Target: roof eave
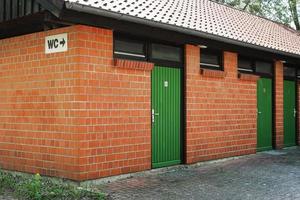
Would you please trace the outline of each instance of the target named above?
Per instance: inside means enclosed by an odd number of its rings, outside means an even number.
[[[46,0],[48,1],[42,0],[37,0],[38,3],[45,9],[52,13],[54,16],[59,17],[65,4],[64,0]]]
[[[243,47],[254,49],[284,56],[291,57],[298,59],[300,59],[300,55],[282,51],[265,47],[252,44],[232,39],[223,37],[209,33],[189,29],[173,25],[156,22],[150,20],[139,18],[132,16],[113,12],[102,9],[92,7],[72,2],[65,2],[66,9],[74,10],[74,11],[87,13],[115,19],[120,20],[141,24],[157,28],[165,29],[166,30],[178,32],[183,34],[190,35],[203,38],[222,42]]]

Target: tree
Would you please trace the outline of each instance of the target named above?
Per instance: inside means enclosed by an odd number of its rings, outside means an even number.
[[[288,0],[288,2],[291,14],[292,19],[295,25],[297,30],[300,30],[299,16],[298,11],[299,1],[295,0]]]
[[[275,21],[288,25],[297,29],[298,30],[300,30],[300,17],[299,13],[300,7],[300,0],[216,0],[217,2],[229,5],[236,8],[249,12],[249,13],[268,18]]]

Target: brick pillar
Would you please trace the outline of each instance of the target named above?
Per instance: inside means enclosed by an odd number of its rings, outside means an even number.
[[[236,79],[237,77],[237,67],[238,57],[237,53],[228,52],[224,52],[223,56],[224,58],[224,70],[226,74],[226,77],[232,79]]]
[[[192,91],[196,88],[193,88],[198,86],[194,84],[194,80],[198,78],[200,71],[199,62],[200,64],[200,48],[196,46],[190,45],[186,45],[185,48],[185,58],[186,62],[185,69],[185,78],[186,82],[185,84],[185,88],[186,96],[185,94],[186,110],[186,141],[185,147],[186,145],[185,156],[185,163],[192,163],[194,162],[193,158],[195,157],[195,150],[193,149],[193,145],[195,141],[193,138],[197,136],[197,131],[193,129],[192,125],[193,121],[193,103],[192,105],[193,100]]]
[[[277,150],[283,148],[283,63],[279,61],[275,61],[274,80],[275,81],[274,88],[274,115],[274,146]]]

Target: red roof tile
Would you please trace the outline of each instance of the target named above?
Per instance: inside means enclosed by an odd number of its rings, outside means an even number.
[[[245,12],[220,4],[207,0],[66,0],[66,2],[74,3],[112,12],[113,13],[118,13],[159,23],[171,25],[184,28],[188,30],[192,30],[207,33],[241,42],[259,46],[284,52],[300,55],[300,33],[283,25]]]

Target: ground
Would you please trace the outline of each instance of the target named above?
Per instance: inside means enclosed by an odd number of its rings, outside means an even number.
[[[219,199],[238,200],[268,199],[273,200],[280,199],[289,200],[300,199],[300,148],[295,148],[278,151],[272,151],[260,153],[236,159],[231,159],[215,162],[211,162],[196,166],[191,166],[177,167],[161,172],[151,172],[131,178],[97,186],[107,193],[111,199],[141,199],[145,200],[150,199],[188,199],[215,200]]]
[[[11,192],[6,191],[2,191],[2,194],[0,194],[0,200],[17,200]]]
[[[156,170],[144,173],[140,173],[130,178],[114,181],[110,183],[104,183],[93,186],[107,193],[109,199],[124,199],[128,200],[135,199],[143,200],[154,199],[169,199],[174,200],[178,199],[225,200],[254,200],[269,200],[277,200],[281,199],[288,200],[300,199],[300,147],[276,151],[270,151],[242,157],[203,163],[199,165],[181,166],[160,170]],[[0,199],[11,200],[14,199],[5,197],[5,193]]]

